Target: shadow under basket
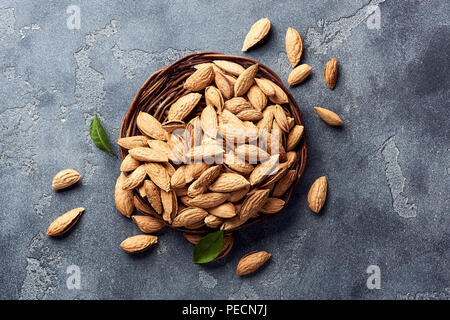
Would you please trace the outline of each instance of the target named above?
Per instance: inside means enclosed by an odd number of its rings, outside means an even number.
[[[296,124],[304,126],[304,123],[300,111],[293,97],[283,84],[280,78],[270,69],[266,66],[252,59],[244,57],[211,52],[201,52],[187,55],[171,64],[153,73],[146,81],[139,90],[134,98],[128,111],[123,119],[120,130],[120,138],[142,134],[137,127],[136,122],[136,118],[140,111],[146,112],[158,119],[161,123],[165,121],[167,111],[176,100],[190,91],[184,89],[183,85],[186,79],[196,70],[194,66],[199,64],[212,62],[214,60],[228,60],[239,64],[246,68],[254,64],[258,64],[258,76],[266,78],[277,84],[287,95],[289,100],[289,104],[283,104],[283,108],[288,109]],[[298,161],[291,169],[296,170],[296,178],[289,189],[284,194],[281,198],[285,201],[286,206],[295,186],[299,182],[305,168],[307,155],[307,149],[305,136],[304,134],[296,148]],[[253,218],[241,225],[232,229],[226,230],[227,233],[266,221],[281,213],[282,211],[275,214],[263,214],[255,218]],[[173,229],[192,234],[201,234],[213,231],[214,230],[205,226],[199,229],[190,229],[179,227],[174,227],[162,219],[162,216],[155,214],[154,217],[160,220]],[[199,114],[205,105],[203,97],[201,101],[197,106],[192,113]],[[121,157],[124,159],[128,152],[125,148],[120,148]],[[134,190],[135,195],[145,201],[147,200],[141,198],[137,190]]]

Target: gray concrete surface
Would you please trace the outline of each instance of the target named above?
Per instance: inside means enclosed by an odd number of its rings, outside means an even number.
[[[450,171],[449,119],[450,15],[446,1],[339,0],[315,1],[92,1],[0,1],[0,255],[2,263],[0,274],[0,299],[429,299],[448,299],[450,295],[449,177]],[[287,209],[273,221],[236,233],[236,246],[225,260],[208,265],[191,264],[192,247],[178,232],[163,230],[157,247],[140,256],[131,256],[120,250],[119,243],[126,237],[139,233],[137,227],[115,211],[113,196],[114,183],[119,171],[120,161],[95,147],[88,134],[90,120],[97,112],[112,140],[116,139],[121,120],[137,90],[151,73],[172,61],[194,51],[215,51],[239,55],[244,36],[254,21],[267,15],[274,25],[265,45],[243,55],[259,60],[287,79],[290,69],[284,50],[284,31],[291,26],[301,31],[305,45],[303,62],[311,65],[314,71],[308,81],[292,90],[305,119],[309,152],[306,171]],[[51,239],[44,235],[48,225],[59,214],[78,206],[86,206],[86,212],[74,229],[61,239]],[[255,275],[243,278],[234,275],[239,257],[251,250],[266,250],[273,254],[271,261]],[[321,215],[312,214],[307,207],[306,194],[313,181],[323,174],[329,178],[329,195]],[[84,176],[82,183],[66,192],[51,191],[51,179],[57,171],[69,167],[79,170]],[[329,108],[340,114],[346,124],[341,130],[326,126],[312,110],[317,105]],[[323,82],[323,65],[334,56],[339,60],[340,72],[337,87],[331,92]],[[69,4],[80,6],[81,29],[69,30],[66,23]],[[381,274],[381,288],[370,290],[366,284],[369,265],[379,266]],[[81,289],[68,289],[70,265],[79,266],[81,273]],[[377,30],[374,15],[379,15],[380,26]]]

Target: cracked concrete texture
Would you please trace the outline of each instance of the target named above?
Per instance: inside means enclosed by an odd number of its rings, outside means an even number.
[[[65,4],[57,3],[37,8],[29,1],[0,1],[0,45],[6,54],[0,56],[0,184],[3,209],[0,214],[0,250],[4,263],[0,277],[2,299],[298,299],[306,298],[351,299],[448,299],[450,282],[448,267],[450,258],[449,217],[449,90],[444,84],[450,80],[446,70],[449,66],[449,14],[443,1],[415,1],[399,3],[388,0],[372,0],[304,2],[293,1],[269,2],[231,0],[225,3],[185,2],[178,0],[171,2],[140,1],[105,5],[105,1],[80,1],[81,30],[67,30]],[[264,45],[244,54],[269,66],[285,81],[291,69],[284,52],[284,37],[287,26],[297,28],[303,36],[305,47],[302,62],[312,65],[314,71],[306,82],[291,90],[299,105],[306,124],[308,159],[306,171],[286,210],[270,222],[236,233],[235,247],[225,259],[207,266],[191,264],[192,246],[179,234],[170,230],[161,230],[157,247],[142,255],[130,256],[120,250],[119,243],[126,237],[140,233],[136,226],[115,211],[112,190],[121,163],[95,147],[89,137],[89,121],[97,113],[113,142],[117,136],[121,120],[137,90],[151,73],[188,53],[199,51],[215,51],[239,55],[243,37],[254,21],[266,15],[272,20],[273,30]],[[86,206],[86,212],[72,231],[61,239],[49,239],[45,234],[48,224],[59,215],[77,206]],[[252,276],[240,278],[234,274],[239,257],[252,250],[266,250],[272,254],[271,260]],[[313,181],[320,175],[327,175],[330,186],[326,204],[320,216],[312,214],[307,207],[306,194]],[[85,177],[71,190],[57,192],[51,191],[51,179],[57,171],[69,167],[79,170]],[[340,72],[337,87],[331,92],[322,81],[323,65],[334,55],[339,60]],[[340,114],[345,124],[342,129],[331,128],[317,118],[312,106],[327,107]],[[369,290],[366,286],[368,265],[378,265],[381,270],[381,290]],[[66,268],[75,264],[81,269],[81,289],[68,290]],[[378,6],[381,17],[381,29],[369,29],[365,23]]]

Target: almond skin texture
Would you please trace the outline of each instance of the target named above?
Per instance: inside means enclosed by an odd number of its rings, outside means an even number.
[[[117,144],[123,148],[128,149],[132,149],[138,147],[143,147],[147,145],[148,138],[144,136],[140,135],[141,136],[132,136],[128,137],[120,138],[117,140]]]
[[[65,233],[73,227],[76,223],[85,209],[81,207],[77,208],[71,210],[60,216],[52,222],[48,228],[47,233],[48,236],[59,236]]]
[[[242,51],[246,51],[255,45],[266,37],[269,32],[271,27],[271,23],[269,19],[267,18],[262,18],[253,24],[246,37],[243,44]]]
[[[303,64],[293,69],[295,70],[292,70],[288,78],[288,83],[291,87],[301,83],[302,82],[309,76],[312,70],[311,66],[307,64]]]
[[[170,177],[167,171],[164,166],[158,163],[146,163],[145,166],[146,172],[147,174],[150,178],[158,187],[167,192],[170,190]]]
[[[188,205],[200,208],[211,208],[216,207],[225,202],[228,198],[228,194],[212,192],[208,192],[210,193],[204,193],[186,201]]]
[[[325,202],[327,193],[327,180],[325,176],[322,176],[315,181],[311,187],[308,193],[308,203],[311,210],[316,213],[319,213],[323,206]]]
[[[132,219],[143,233],[153,233],[160,230],[165,227],[165,224],[159,220],[155,218],[150,216],[140,215],[133,215]]]
[[[204,220],[206,226],[207,226],[214,229],[219,227],[223,222],[224,221],[223,219],[213,215],[208,215]]]
[[[224,100],[221,91],[217,88],[213,86],[208,86],[205,90],[205,100],[207,105],[213,106],[217,108],[217,112],[221,113],[223,108],[224,102]]]
[[[139,161],[148,162],[168,162],[169,159],[165,153],[157,150],[146,147],[138,147],[130,150],[129,149],[129,154],[134,158]]]
[[[79,181],[82,177],[82,175],[75,170],[73,169],[66,169],[57,173],[53,179],[52,184],[52,189],[55,190],[60,190],[68,187],[74,184]]]
[[[201,68],[196,71],[186,79],[186,81],[184,84],[184,88],[187,90],[194,91],[198,91],[202,90],[208,86],[212,81],[214,78],[214,71],[212,66],[206,66],[208,67]]]
[[[267,214],[271,214],[276,213],[280,211],[284,208],[285,203],[286,202],[281,199],[275,198],[268,198],[268,199],[261,209],[261,212]]]
[[[226,193],[235,191],[243,188],[251,184],[241,175],[234,173],[222,173],[217,179],[216,181],[209,186],[209,189],[214,192],[222,192]]]
[[[183,210],[175,217],[175,218],[172,223],[172,226],[177,227],[190,227],[204,220],[208,215],[207,211],[204,210],[200,208],[187,208]]]
[[[216,207],[210,208],[208,210],[209,213],[217,217],[225,219],[234,217],[236,214],[236,210],[235,206],[231,203],[227,202],[223,204]]]
[[[141,162],[132,157],[129,153],[123,160],[121,165],[120,168],[121,171],[126,172],[132,171],[134,170],[141,165]]]
[[[272,195],[275,197],[281,197],[290,187],[295,180],[296,178],[296,171],[294,170],[288,170],[286,174],[278,181],[274,189],[273,190]]]
[[[146,176],[146,171],[144,163],[143,165],[141,165],[128,175],[125,180],[122,186],[123,189],[133,189],[139,186],[144,180]]]
[[[139,112],[136,122],[137,126],[141,132],[150,137],[159,140],[168,140],[168,134],[166,130],[164,130],[160,122],[155,118],[149,114],[145,112]]]
[[[330,89],[334,89],[337,81],[338,71],[338,65],[337,60],[338,59],[334,58],[327,62],[327,63],[324,69],[324,78],[326,83]]]
[[[147,249],[151,246],[157,243],[158,239],[156,236],[150,235],[137,235],[128,238],[123,241],[120,245],[125,252],[130,253],[138,253],[143,251]]]
[[[245,68],[238,64],[227,60],[214,60],[213,63],[219,67],[219,68],[227,73],[231,74],[235,76],[239,76],[245,69]]]
[[[201,121],[201,126],[204,132],[208,135],[214,138],[217,133],[218,125],[218,121],[217,114],[215,110],[212,106],[206,106],[203,110],[200,117]]]
[[[239,262],[237,268],[236,273],[240,276],[247,275],[255,271],[261,267],[271,256],[272,255],[264,251],[260,251],[258,252],[254,251],[242,257]]]
[[[234,84],[230,82],[230,81],[226,76],[219,72],[216,72],[215,75],[214,81],[217,87],[220,91],[222,93],[223,97],[227,99],[231,99],[233,97],[234,93]]]
[[[121,173],[116,182],[115,189],[115,204],[118,211],[123,215],[129,218],[134,210],[134,199],[133,191],[129,190],[123,189],[123,185],[126,180],[126,176],[122,173]]]
[[[249,101],[242,97],[234,97],[234,98],[227,100],[224,104],[224,108],[234,114],[237,114],[243,110],[252,109],[252,106]]]
[[[327,109],[319,107],[314,107],[315,110],[319,117],[328,124],[332,126],[342,126],[343,122],[339,116],[335,113]]]
[[[291,130],[289,133],[288,138],[286,144],[286,149],[289,153],[289,151],[293,151],[296,147],[298,143],[301,139],[303,135],[304,129],[304,127],[300,125],[295,125]]]
[[[192,183],[189,187],[187,192],[190,197],[194,197],[207,191],[210,184],[221,174],[222,170],[222,169],[221,165],[217,165],[209,168],[202,173],[199,178]]]
[[[135,194],[133,200],[136,210],[144,214],[149,215],[156,215],[156,213],[153,209],[149,204],[148,202],[136,195]]]
[[[259,65],[255,64],[246,69],[238,78],[234,86],[234,93],[236,97],[245,95],[246,94],[250,87],[253,85],[255,76],[258,71],[258,66]]]
[[[302,55],[303,49],[303,44],[302,39],[298,31],[292,28],[288,28],[287,33],[286,31],[285,43],[286,51],[288,58],[289,62],[294,69],[300,61]]]
[[[202,95],[199,93],[190,93],[183,96],[173,103],[170,108],[167,119],[169,121],[179,120],[183,120],[186,116],[190,114],[191,112],[201,99]]]
[[[239,213],[241,219],[247,220],[252,217],[259,212],[261,208],[265,203],[267,200],[269,196],[270,190],[268,189],[264,189],[260,190],[257,190],[252,194],[246,198],[243,204]]]
[[[266,107],[267,103],[267,98],[266,96],[260,88],[255,84],[250,87],[250,88],[247,93],[247,97],[249,101],[254,108],[259,111],[261,111]]]
[[[161,215],[163,212],[163,208],[161,200],[160,191],[158,187],[150,180],[145,180],[144,183],[145,193],[148,201],[153,208],[154,208],[157,213]]]

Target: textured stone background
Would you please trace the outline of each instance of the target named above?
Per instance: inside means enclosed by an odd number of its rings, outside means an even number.
[[[129,1],[121,3],[106,1],[0,1],[0,226],[0,251],[2,263],[0,274],[0,298],[25,299],[167,299],[171,298],[234,299],[283,299],[322,298],[337,299],[450,298],[449,176],[450,172],[449,118],[450,16],[446,1],[337,0],[319,1]],[[302,61],[313,66],[313,73],[308,81],[292,90],[305,118],[309,151],[306,171],[287,209],[275,219],[236,234],[236,246],[224,261],[202,266],[191,263],[192,246],[179,234],[170,230],[161,231],[159,245],[143,255],[131,256],[120,250],[119,243],[126,237],[139,233],[137,227],[114,209],[113,190],[121,161],[94,147],[87,129],[95,112],[99,115],[112,140],[116,139],[121,120],[137,90],[152,72],[190,52],[207,50],[239,55],[245,32],[258,19],[266,16],[271,19],[274,28],[264,46],[245,54],[269,66],[286,80],[290,69],[284,50],[284,37],[287,27],[292,26],[301,31],[306,47]],[[62,239],[50,239],[44,235],[48,224],[60,214],[76,206],[86,206],[86,212],[74,229]],[[235,275],[236,262],[244,254],[253,249],[267,250],[274,255],[269,264],[250,277],[240,278]],[[307,209],[306,194],[312,182],[320,175],[328,175],[329,195],[322,214],[314,215]],[[69,167],[79,170],[84,176],[81,184],[67,191],[52,193],[50,181],[57,171]],[[339,130],[325,125],[312,110],[315,105],[331,108],[342,116],[346,126]],[[339,81],[334,92],[326,88],[322,77],[324,64],[335,55],[340,63]],[[78,5],[81,10],[81,30],[69,30],[66,26],[68,4]],[[378,265],[381,270],[381,290],[369,290],[366,286],[368,265]],[[72,264],[81,268],[81,290],[68,290],[66,270]],[[381,15],[381,29],[369,28],[366,22],[377,6]]]

